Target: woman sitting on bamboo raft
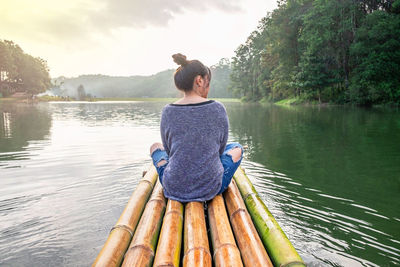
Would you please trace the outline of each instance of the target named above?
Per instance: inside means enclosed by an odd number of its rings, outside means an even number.
[[[211,73],[210,69],[197,60],[186,60],[186,56],[178,54],[171,56],[179,66],[174,75],[175,86],[184,93],[184,97],[171,104],[166,105],[162,111],[160,127],[162,143],[154,143],[149,150],[159,176],[159,180],[163,187],[165,197],[182,202],[207,201],[224,192],[230,183],[232,178],[242,159],[243,149],[239,143],[233,143],[227,144],[228,134],[228,119],[225,108],[221,102],[206,99],[210,89]]]

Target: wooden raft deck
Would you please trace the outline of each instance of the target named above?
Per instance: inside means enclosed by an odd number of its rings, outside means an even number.
[[[212,201],[208,202],[206,211],[202,202],[191,202],[184,205],[179,202],[165,199],[153,165],[139,183],[119,219],[112,229],[106,242],[92,266],[231,266],[278,266],[283,267],[306,266],[261,199],[243,170],[239,168],[235,174],[233,181],[223,195],[216,196]]]

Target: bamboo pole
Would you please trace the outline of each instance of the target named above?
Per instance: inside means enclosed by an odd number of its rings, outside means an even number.
[[[158,181],[142,215],[136,231],[128,250],[125,255],[122,267],[134,266],[139,267],[151,266],[153,261],[158,238],[165,210],[166,202],[161,184]]]
[[[145,205],[152,191],[158,176],[155,167],[151,166],[149,170],[139,183],[137,187],[132,194],[132,195],[120,217],[116,224],[112,229],[106,242],[92,266],[94,267],[107,266],[120,266],[122,260],[126,250],[128,247]]]
[[[262,241],[270,256],[275,266],[289,266],[293,267],[302,266],[306,266],[289,240],[264,203],[261,199],[245,173],[240,167],[234,175],[234,179],[238,187],[253,221]]]
[[[156,254],[153,266],[158,267],[164,266],[179,267],[180,259],[181,246],[182,242],[183,222],[183,204],[177,201],[169,199],[164,217],[160,235],[158,243],[157,248]]]
[[[236,245],[235,241],[226,211],[224,200],[222,195],[218,195],[208,204],[208,217],[210,229],[212,240],[213,250],[213,254],[214,262],[216,267],[243,266],[239,250]]]
[[[192,267],[208,266],[211,267],[212,263],[211,256],[209,249],[205,218],[204,213],[203,203],[197,202],[190,202],[185,205],[185,212],[184,235],[184,249],[183,266]]]
[[[231,224],[241,253],[243,262],[245,266],[260,267],[273,266],[252,222],[250,216],[247,211],[244,202],[234,181],[233,180],[224,194],[225,200],[230,217]]]

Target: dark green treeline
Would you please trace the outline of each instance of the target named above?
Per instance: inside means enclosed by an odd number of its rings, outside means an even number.
[[[296,98],[300,100],[311,101],[360,104],[365,105],[384,103],[400,103],[400,0],[288,0],[278,2],[278,8],[261,20],[257,28],[248,38],[246,42],[238,47],[232,61],[231,83],[230,88],[238,96],[250,101],[257,101],[263,99],[275,101],[287,98]]]
[[[37,94],[45,91],[49,88],[51,84],[48,67],[46,61],[40,58],[29,55],[23,52],[23,50],[16,44],[11,41],[3,40],[5,41],[0,40],[0,96],[8,96],[18,91],[25,92],[29,94]]]

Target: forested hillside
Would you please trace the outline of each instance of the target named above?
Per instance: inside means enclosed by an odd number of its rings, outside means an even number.
[[[106,97],[114,97],[118,98],[131,97],[149,97],[154,95],[166,97],[172,97],[176,96],[176,92],[172,90],[173,88],[173,84],[171,79],[173,71],[172,70],[168,70],[149,76],[111,77],[113,76],[99,75],[83,75],[73,78],[60,77],[54,80],[56,86],[51,90],[55,95],[77,97],[79,93],[78,87],[83,88],[86,94],[90,94],[92,96],[101,98]]]
[[[113,77],[102,75],[84,75],[74,78],[58,77],[52,81],[55,85],[51,91],[54,95],[67,96],[81,98],[81,95],[89,95],[93,97],[104,98],[149,97],[179,97],[179,92],[175,87],[173,79],[174,70],[166,70],[150,76]],[[230,63],[228,59],[221,59],[219,63],[210,67],[212,72],[211,88],[209,97],[232,97],[232,93],[228,89],[230,81]]]
[[[248,38],[246,42],[238,47],[232,60],[231,89],[235,95],[254,102],[263,99],[275,101],[287,98],[298,98],[299,100],[356,104],[367,105],[383,103],[400,103],[400,0],[288,0],[278,2],[278,8],[261,20],[257,28]]]

